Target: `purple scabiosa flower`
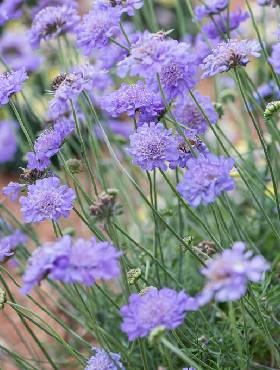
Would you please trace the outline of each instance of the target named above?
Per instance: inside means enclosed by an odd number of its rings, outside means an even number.
[[[162,102],[161,98],[159,94],[155,94],[148,90],[145,85],[143,81],[139,81],[135,84],[129,85],[125,83],[122,84],[119,90],[114,91],[103,97],[102,102],[102,108],[107,112],[113,117],[117,117],[124,113],[125,113],[129,116],[134,116],[136,112],[140,112],[140,120],[142,114],[147,114],[151,117],[155,117],[160,114],[164,110],[164,106]]]
[[[5,235],[1,233],[0,234],[0,262],[2,262],[6,260],[6,259],[14,254],[14,251],[18,245],[26,243],[27,239],[25,235],[19,230],[13,230],[9,235]]]
[[[16,93],[20,91],[21,91],[23,83],[28,78],[26,72],[24,68],[22,68],[16,71],[0,73],[0,106],[8,103],[11,96]]]
[[[104,350],[100,348],[94,347],[92,349],[95,353],[88,361],[85,370],[125,370],[125,368],[121,362],[121,357],[119,354],[113,353],[109,353],[109,354]]]
[[[117,37],[120,33],[120,28],[119,24],[121,16],[121,10],[117,7],[111,7],[103,9],[94,8],[87,14],[83,17],[82,21],[76,30],[77,40],[77,44],[78,48],[82,49],[84,55],[88,56],[92,54],[95,48],[96,49],[102,48],[108,44],[110,37]]]
[[[23,292],[28,293],[34,286],[38,285],[43,278],[48,276],[52,280],[62,281],[68,284],[79,283],[89,286],[94,284],[96,280],[102,279],[106,280],[110,280],[119,276],[120,272],[119,257],[121,253],[117,251],[115,247],[108,242],[97,242],[95,238],[89,240],[79,239],[74,243],[70,236],[65,236],[51,244],[44,245],[34,251],[29,261],[23,280],[24,281]]]
[[[22,33],[9,31],[4,33],[0,39],[0,54],[5,62],[12,70],[17,70],[24,67],[27,72],[32,72],[39,68],[42,58],[35,54],[31,47],[26,33]]]
[[[126,76],[129,72],[133,76],[140,76],[149,79],[161,71],[162,66],[170,60],[172,60],[172,56],[176,54],[179,42],[173,39],[167,38],[165,34],[161,32],[153,34],[146,31],[141,36],[140,34],[138,39],[131,47],[129,56],[128,56],[118,64],[118,74],[122,77]]]
[[[184,137],[183,137],[179,135],[176,136],[178,155],[178,159],[169,161],[169,168],[174,169],[178,166],[182,168],[186,167],[189,159],[194,158],[193,154],[190,149],[190,148],[184,138]],[[191,146],[193,151],[198,155],[200,154],[204,154],[208,153],[208,149],[206,145],[197,137],[195,135],[191,135],[186,130],[186,136]]]
[[[195,9],[195,14],[198,20],[200,20],[204,17],[207,17],[215,15],[220,13],[227,8],[229,4],[229,0],[207,0],[203,2],[203,5],[197,6]]]
[[[135,11],[143,7],[144,3],[144,0],[97,0],[96,6],[95,7],[103,9],[109,8],[113,8],[115,7],[120,9],[122,13],[126,13],[130,16],[133,16],[135,13]]]
[[[196,103],[190,95],[185,95],[184,100],[177,102],[177,103],[173,112],[175,116],[179,123],[185,125],[186,131],[190,135],[200,135],[205,134],[207,130],[209,125],[207,121]],[[214,108],[212,103],[210,97],[206,96],[202,96],[197,90],[194,94],[197,101],[209,119],[210,123],[215,125],[218,120],[218,115]]]
[[[0,121],[0,164],[2,164],[13,160],[17,150],[17,142],[15,126],[14,122],[4,121]]]
[[[159,326],[163,326],[167,329],[174,329],[183,323],[187,311],[194,311],[198,309],[198,305],[194,298],[190,297],[183,291],[179,292],[179,293],[172,289],[164,288],[159,290],[156,288],[149,288],[143,295],[137,294],[132,294],[129,298],[129,303],[121,308],[121,314],[123,318],[123,322],[121,326],[122,331],[128,335],[128,339],[132,341],[139,337],[145,337],[154,329]]]
[[[64,6],[62,5],[73,8],[78,9],[78,4],[76,0],[38,0],[36,6],[33,7],[32,12],[33,16],[34,16],[40,11],[45,8],[51,6],[53,7]]]
[[[276,73],[280,74],[280,43],[277,43],[272,46],[272,53],[270,59],[269,57],[269,61],[272,65]]]
[[[23,0],[3,0],[0,4],[0,26],[6,23],[7,21],[21,17],[22,13]]]
[[[27,189],[28,191],[27,196],[21,196],[19,200],[21,205],[21,211],[22,211],[25,223],[37,223],[48,219],[53,220],[57,220],[62,216],[66,218],[68,217],[73,207],[73,203],[76,197],[74,191],[66,185],[62,185],[60,181],[57,177],[48,177],[48,178],[37,180],[35,184],[29,185]]]
[[[231,249],[225,249],[221,254],[216,256],[212,259],[208,260],[207,265],[201,270],[203,275],[207,278],[207,282],[204,288],[198,297],[199,302],[201,305],[207,303],[213,298],[219,302],[232,301],[240,299],[246,292],[246,288],[249,281],[258,282],[262,281],[264,276],[264,272],[269,269],[269,265],[262,256],[253,256],[252,251],[246,251],[246,245],[242,242],[235,242]]]
[[[10,182],[7,186],[2,189],[2,191],[5,196],[9,197],[11,201],[13,201],[17,200],[24,186],[24,185],[18,183],[12,182]]]
[[[44,8],[38,13],[36,15],[33,20],[31,29],[29,33],[29,37],[32,48],[39,48],[40,44],[43,39],[47,41],[55,38],[62,34],[73,31],[75,27],[76,27],[80,20],[80,16],[78,14],[76,9],[71,7],[65,6],[49,6]]]
[[[264,83],[260,85],[257,89],[257,91],[253,94],[255,99],[260,103],[261,103],[263,98],[266,101],[270,101],[274,99],[272,98],[280,99],[280,92],[276,83],[274,80],[272,80],[267,83]]]
[[[166,161],[174,161],[178,160],[179,156],[177,141],[173,135],[171,129],[165,129],[161,123],[156,124],[152,123],[149,124],[145,123],[137,129],[130,137],[130,146],[127,150],[133,159],[133,163],[139,166],[142,170],[146,170],[150,171],[159,168],[163,170],[167,169]]]
[[[204,71],[202,78],[210,77],[220,73],[228,71],[232,68],[235,68],[239,66],[246,66],[249,61],[248,56],[251,55],[257,58],[260,57],[260,46],[258,42],[254,40],[241,40],[231,39],[226,42],[222,42],[217,45],[217,47],[212,50],[212,53],[205,58],[201,66]]]
[[[247,20],[249,16],[248,12],[242,10],[239,8],[235,11],[231,12],[228,17],[227,12],[213,18],[215,21],[210,21],[202,27],[202,31],[206,34],[208,38],[216,40],[217,39],[222,39],[222,36],[227,34],[228,31],[232,32],[240,27],[241,23]]]
[[[177,190],[192,207],[196,207],[201,203],[206,204],[213,203],[220,194],[225,191],[229,191],[234,189],[234,182],[230,176],[230,172],[233,167],[234,161],[232,158],[226,158],[222,156],[218,157],[210,153],[202,155],[195,159],[190,159],[188,162],[188,169],[185,173],[182,182],[177,185]]]

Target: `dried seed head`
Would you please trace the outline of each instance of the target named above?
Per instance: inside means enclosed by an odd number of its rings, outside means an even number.
[[[122,210],[122,206],[120,204],[116,203],[116,199],[118,192],[116,189],[109,189],[105,192],[101,192],[103,193],[99,194],[98,198],[90,207],[90,209],[91,215],[95,217],[97,221],[106,221],[112,217],[121,214]]]
[[[210,257],[214,255],[216,252],[216,248],[215,243],[214,243],[210,241],[202,241],[197,245],[197,249],[198,249],[204,254],[205,254]]]
[[[73,174],[78,174],[82,172],[83,172],[83,166],[82,161],[79,160],[74,158],[72,158],[66,161],[67,168],[68,167],[70,172]]]

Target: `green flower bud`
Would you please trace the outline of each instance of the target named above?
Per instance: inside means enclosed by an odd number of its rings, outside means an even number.
[[[128,271],[127,275],[128,283],[131,285],[135,284],[135,283],[141,276],[142,272],[140,268],[135,268],[137,269],[132,269]]]

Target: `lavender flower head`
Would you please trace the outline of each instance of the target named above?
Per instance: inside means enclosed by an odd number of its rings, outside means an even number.
[[[41,41],[43,40],[47,41],[55,38],[62,34],[73,31],[75,27],[76,27],[80,20],[80,16],[78,14],[76,9],[71,7],[65,6],[60,6],[56,7],[52,6],[47,7],[42,9],[34,18],[31,29],[29,35],[30,42],[33,48],[39,48]]]
[[[40,283],[43,278],[47,276],[53,280],[62,281],[67,284],[78,283],[88,286],[94,285],[95,281],[101,279],[106,280],[110,280],[119,276],[120,272],[120,267],[118,259],[121,253],[117,251],[115,247],[108,242],[97,242],[95,238],[89,240],[79,239],[75,242],[69,236],[65,236],[54,243],[45,245],[34,251],[29,261],[23,280],[24,281],[23,292],[28,293],[32,288]]]
[[[220,13],[228,7],[229,1],[227,0],[207,0],[203,2],[203,5],[197,6],[195,9],[195,14],[198,20],[200,20],[204,17],[207,17],[215,15]]]
[[[126,13],[130,16],[133,16],[135,13],[135,11],[143,7],[144,3],[144,0],[98,0],[96,6],[97,7],[103,9],[101,8],[106,8],[110,7],[114,8],[119,8],[122,13]]]
[[[213,203],[220,194],[225,191],[229,191],[234,189],[234,183],[230,175],[230,171],[233,167],[234,161],[232,158],[226,158],[222,156],[218,157],[210,153],[205,155],[201,155],[197,158],[188,160],[188,169],[185,173],[182,182],[177,185],[177,189],[182,196],[192,207],[196,207],[201,203],[206,204]]]
[[[73,207],[73,203],[75,199],[75,193],[72,189],[67,187],[67,185],[61,185],[60,180],[56,177],[50,177],[45,179],[37,180],[34,185],[29,185],[27,189],[28,191],[27,196],[21,196],[19,200],[21,205],[21,211],[22,211],[25,223],[37,223],[48,219],[51,220],[57,220],[61,217],[68,217]]]
[[[26,243],[27,239],[25,235],[19,230],[15,230],[8,234],[10,235],[4,235],[4,234],[0,232],[0,262],[7,260],[5,259],[13,255],[15,250],[18,245]]]
[[[0,4],[0,26],[6,23],[7,21],[21,17],[22,13],[22,10],[23,0],[3,0]]]
[[[117,117],[124,113],[125,113],[129,116],[134,116],[136,112],[140,112],[140,120],[142,115],[149,115],[149,117],[155,117],[163,111],[164,111],[164,106],[162,102],[161,98],[159,94],[155,94],[148,90],[145,85],[143,81],[139,81],[135,84],[130,85],[123,83],[119,90],[114,91],[103,97],[102,102],[102,108],[106,111],[113,117]]]
[[[18,183],[12,182],[10,182],[7,186],[2,189],[3,194],[8,197],[9,197],[11,201],[13,201],[17,200],[20,194],[22,189],[23,189],[24,185]]]
[[[219,302],[232,301],[240,299],[246,292],[246,288],[249,281],[256,282],[262,281],[264,277],[264,272],[269,269],[269,265],[262,256],[253,256],[252,251],[246,251],[246,245],[242,242],[235,242],[231,249],[227,249],[222,252],[222,254],[216,256],[208,261],[206,267],[202,269],[202,274],[207,278],[207,282],[203,290],[199,296],[199,301],[201,305],[207,303],[213,298]]]
[[[175,161],[179,159],[178,144],[175,138],[172,134],[172,129],[165,129],[161,123],[156,124],[152,123],[149,124],[145,123],[137,129],[137,131],[130,136],[130,145],[127,151],[132,156],[134,164],[138,165],[141,169],[150,171],[159,168],[163,170],[167,169],[166,161]]]
[[[32,15],[35,16],[38,12],[47,7],[52,6],[54,7],[63,6],[63,5],[69,7],[73,8],[78,9],[78,4],[76,0],[39,0],[36,5],[32,9]]]
[[[198,106],[192,97],[189,94],[184,97],[185,98],[177,103],[173,112],[176,118],[179,123],[185,125],[186,131],[191,135],[201,135],[205,134],[209,126],[208,122],[200,110]],[[210,97],[206,96],[202,96],[198,91],[194,93],[195,98],[205,113],[209,120],[211,124],[215,124],[218,120],[218,115],[214,108],[212,103]]]
[[[278,42],[272,46],[272,53],[270,59],[269,57],[269,61],[272,65],[276,73],[280,74],[280,43]]]
[[[118,36],[120,33],[120,28],[119,24],[121,17],[121,10],[117,7],[111,7],[102,9],[95,8],[83,17],[82,21],[76,30],[77,38],[77,44],[78,48],[82,49],[82,52],[87,56],[91,55],[95,49],[102,48],[109,43],[109,38]]]
[[[24,68],[22,68],[16,71],[0,73],[0,107],[8,103],[11,96],[16,93],[20,91],[21,91],[23,83],[28,78],[26,72]]]
[[[121,356],[119,354],[113,353],[108,354],[106,351],[100,348],[93,347],[92,349],[95,353],[88,361],[85,370],[125,370],[125,368],[122,364],[120,360],[121,360]]]
[[[2,164],[13,160],[17,150],[17,142],[15,126],[14,122],[4,121],[0,121],[0,164]]]
[[[179,293],[172,289],[164,288],[159,290],[156,288],[149,288],[143,295],[137,294],[132,294],[129,298],[129,303],[121,308],[121,314],[123,318],[123,322],[120,329],[127,334],[130,342],[137,338],[146,336],[154,329],[159,326],[163,326],[167,329],[174,329],[183,323],[187,311],[194,311],[198,309],[198,305],[194,298],[190,297],[183,291],[179,292]]]
[[[202,78],[207,78],[223,72],[229,71],[231,68],[235,68],[239,66],[246,66],[249,61],[248,56],[251,55],[257,58],[260,57],[260,46],[258,42],[254,40],[241,40],[231,39],[226,42],[221,42],[217,47],[212,50],[212,54],[208,55],[203,61],[201,66],[204,71]]]
[[[27,72],[32,72],[36,70],[39,66],[41,62],[41,57],[35,54],[31,47],[26,33],[22,33],[9,31],[5,31],[0,40],[0,54],[5,62],[11,69],[16,70],[21,68],[25,68]]]

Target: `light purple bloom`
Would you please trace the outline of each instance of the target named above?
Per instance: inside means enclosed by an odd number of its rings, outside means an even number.
[[[272,53],[270,59],[269,57],[269,61],[272,65],[276,73],[280,74],[280,43],[277,43],[272,46]]]
[[[119,276],[120,272],[119,258],[120,254],[113,245],[105,241],[98,243],[94,237],[89,240],[79,239],[75,242],[69,236],[65,236],[51,244],[44,245],[34,251],[29,261],[23,280],[24,281],[23,292],[28,293],[34,286],[38,285],[43,278],[47,276],[53,280],[62,281],[67,284],[78,283],[88,286],[93,285],[96,280],[110,280]]]
[[[226,42],[222,42],[216,46],[212,51],[212,53],[205,58],[201,66],[204,71],[202,78],[210,77],[220,73],[228,71],[232,68],[235,68],[239,66],[246,66],[249,61],[248,56],[251,55],[257,58],[260,57],[260,46],[258,42],[254,40],[241,40],[231,39]]]
[[[13,201],[17,200],[20,194],[22,189],[23,189],[24,185],[18,183],[12,182],[10,182],[7,186],[2,189],[3,194],[8,197],[9,197],[11,201]]]
[[[241,23],[248,19],[249,15],[247,11],[242,11],[240,7],[236,11],[229,12],[229,19],[227,12],[215,17],[214,18],[215,24],[212,20],[210,21],[202,27],[202,31],[211,39],[222,39],[222,35],[226,35],[228,31],[232,32],[240,27]]]
[[[0,121],[0,164],[2,164],[13,160],[15,156],[17,149],[17,140],[15,126],[14,122],[6,121]]]
[[[8,103],[11,96],[16,93],[20,91],[21,91],[23,83],[28,78],[26,72],[24,68],[22,68],[16,71],[0,73],[0,106]]]
[[[29,35],[30,42],[33,48],[39,48],[40,44],[43,39],[47,41],[55,38],[62,34],[73,31],[75,27],[76,27],[80,20],[80,16],[78,14],[76,9],[71,7],[65,6],[59,6],[57,7],[51,6],[44,8],[34,17]]]
[[[22,10],[23,0],[3,0],[0,4],[0,26],[6,23],[7,21],[21,17],[22,13]]]
[[[161,123],[156,124],[152,123],[149,124],[145,123],[137,129],[137,131],[130,136],[130,145],[127,151],[132,156],[134,164],[138,165],[141,169],[150,171],[159,168],[163,170],[167,169],[166,161],[175,161],[179,159],[178,144],[175,138],[172,134],[172,129],[165,129]]]
[[[121,10],[117,7],[110,7],[103,9],[97,9],[95,8],[83,17],[82,21],[76,30],[77,38],[77,46],[82,49],[84,55],[88,56],[92,54],[95,49],[102,48],[109,43],[109,38],[118,36],[120,33],[120,28],[119,24],[121,16]]]
[[[32,12],[33,16],[34,16],[40,11],[45,8],[51,6],[53,7],[64,6],[62,5],[73,8],[78,9],[78,4],[76,0],[38,0],[36,6],[33,7]]]
[[[129,85],[125,83],[122,84],[119,90],[114,91],[103,97],[102,102],[102,108],[106,111],[113,117],[117,117],[124,113],[125,113],[129,116],[134,116],[136,112],[140,112],[140,121],[141,119],[141,115],[148,115],[151,119],[156,117],[164,111],[164,106],[161,98],[159,94],[156,94],[148,90],[143,81],[139,81],[135,84]]]
[[[7,258],[13,255],[15,250],[18,245],[26,243],[27,239],[25,235],[19,230],[15,230],[8,234],[10,235],[5,235],[1,233],[0,234],[0,262],[2,262]]]
[[[39,66],[41,62],[41,57],[35,54],[31,47],[26,33],[22,33],[10,31],[5,31],[0,40],[0,54],[3,59],[8,66],[13,70],[17,70],[21,68],[25,68],[27,72],[32,72],[36,70]]]
[[[98,8],[105,9],[109,7],[115,7],[119,8],[122,13],[126,13],[130,16],[133,16],[135,13],[135,11],[143,7],[144,3],[144,0],[97,0],[96,7]]]
[[[257,92],[254,92],[254,98],[260,103],[262,103],[262,99],[271,101],[273,98],[278,99],[280,99],[280,92],[276,83],[274,80],[272,80],[267,83],[264,83],[260,85],[257,89]]]
[[[207,130],[209,125],[206,119],[200,110],[198,106],[192,97],[188,94],[189,95],[185,95],[184,99],[179,101],[176,105],[173,113],[179,123],[185,125],[186,131],[191,135],[200,135],[205,134]],[[218,120],[218,115],[214,108],[212,103],[210,97],[206,96],[202,96],[198,91],[194,93],[195,98],[205,113],[209,120],[211,124],[215,124]]]
[[[207,278],[207,282],[203,290],[198,297],[200,304],[208,303],[212,298],[219,302],[232,301],[240,299],[246,292],[247,285],[249,281],[256,282],[262,281],[264,277],[264,272],[269,269],[269,265],[261,255],[255,256],[254,257],[252,251],[246,251],[246,245],[242,242],[235,242],[231,249],[227,249],[222,252],[222,254],[216,256],[212,259],[208,260],[206,267],[201,270],[203,275]]]
[[[60,181],[57,177],[51,177],[38,180],[33,185],[29,185],[27,189],[28,191],[27,196],[20,196],[21,211],[22,211],[25,223],[34,223],[41,222],[48,219],[51,220],[57,220],[61,217],[68,217],[73,207],[73,203],[76,197],[74,191],[66,185],[62,185]]]
[[[125,368],[122,364],[121,361],[121,357],[119,354],[113,353],[109,353],[109,354],[104,350],[100,348],[94,347],[92,349],[95,353],[88,361],[85,370],[125,370]]]
[[[207,0],[203,2],[203,5],[197,6],[195,9],[195,13],[198,20],[200,20],[204,17],[207,17],[215,15],[220,13],[227,8],[228,4],[229,4],[229,0]]]
[[[196,207],[201,203],[206,204],[213,203],[220,194],[225,191],[229,191],[234,189],[234,182],[230,176],[230,172],[233,167],[234,161],[232,158],[226,158],[222,156],[218,157],[210,153],[205,155],[201,155],[197,158],[188,160],[188,169],[185,173],[182,182],[177,185],[177,189],[182,196],[192,207]]]
[[[195,299],[185,294],[184,290],[179,292],[179,293],[172,289],[164,288],[159,290],[156,288],[149,288],[143,295],[137,294],[132,294],[129,298],[129,303],[121,308],[121,313],[123,318],[123,322],[121,326],[122,331],[128,335],[128,339],[132,341],[139,337],[145,337],[154,329],[159,326],[163,326],[167,329],[174,329],[183,323],[187,311],[194,311],[198,309],[198,305]]]

